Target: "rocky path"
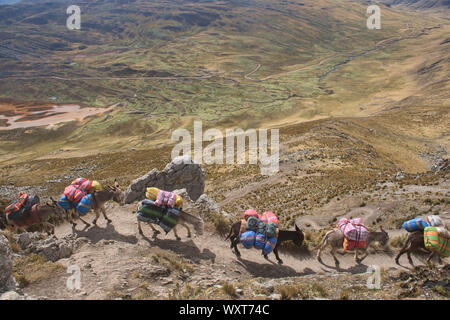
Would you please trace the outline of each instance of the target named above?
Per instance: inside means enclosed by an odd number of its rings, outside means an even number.
[[[206,232],[203,236],[187,239],[184,229],[178,231],[183,240],[177,242],[172,233],[159,235],[157,240],[152,238],[152,231],[148,226],[144,226],[144,236],[138,234],[136,218],[133,213],[134,205],[109,208],[112,224],[106,224],[106,220],[100,219],[98,225],[85,228],[80,222],[74,231],[79,238],[85,238],[84,244],[69,258],[57,261],[65,267],[76,265],[81,269],[81,289],[73,291],[67,289],[66,283],[69,275],[64,273],[56,276],[51,281],[31,285],[25,289],[25,293],[36,296],[43,296],[53,299],[100,299],[111,298],[110,292],[132,292],[141,286],[135,280],[143,275],[152,281],[147,281],[146,288],[151,291],[153,298],[166,299],[177,284],[189,283],[198,286],[214,287],[224,281],[244,281],[253,278],[273,279],[291,277],[316,276],[336,273],[349,274],[366,274],[368,266],[375,265],[385,269],[403,268],[395,264],[393,257],[394,253],[386,253],[382,252],[370,255],[359,265],[355,263],[352,254],[338,256],[341,262],[340,269],[336,269],[331,256],[326,253],[322,256],[324,264],[319,263],[312,254],[306,253],[294,256],[280,253],[281,258],[285,261],[283,265],[278,265],[272,253],[268,262],[257,250],[247,250],[240,247],[242,258],[238,260],[229,247],[229,243],[217,236]],[[179,263],[166,258],[181,270],[181,274],[168,271],[166,267],[155,262],[157,257],[173,256]],[[56,234],[60,238],[73,232],[68,223],[57,227]],[[416,264],[423,264],[425,258],[413,257]],[[407,267],[406,257],[401,262]],[[88,215],[87,220],[91,221],[92,217]]]

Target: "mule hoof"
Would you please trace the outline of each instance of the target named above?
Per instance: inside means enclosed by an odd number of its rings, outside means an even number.
[[[181,241],[181,238],[180,237],[176,237],[177,242],[178,241]]]
[[[278,264],[282,265],[283,263],[284,262],[280,259],[278,262]]]
[[[112,220],[111,219],[107,219],[107,223],[112,223]]]

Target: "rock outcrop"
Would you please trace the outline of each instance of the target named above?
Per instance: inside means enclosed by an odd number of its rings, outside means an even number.
[[[224,217],[231,218],[230,214],[221,209],[217,202],[210,198],[207,194],[203,194],[195,201],[192,200],[185,189],[178,189],[172,191],[183,198],[183,210],[192,214],[194,214],[200,217],[203,217],[208,214],[213,213],[218,213],[224,216]]]
[[[206,172],[199,164],[195,163],[188,156],[182,156],[174,159],[161,171],[154,169],[133,181],[125,193],[125,203],[131,203],[135,201],[144,199],[147,186],[148,187],[156,187],[167,191],[171,191],[178,189],[185,188],[191,199],[196,200],[203,194],[205,184]]]
[[[16,240],[21,249],[43,256],[46,260],[54,262],[60,259],[66,258],[70,257],[73,251],[78,245],[80,241],[76,237],[75,235],[69,235],[58,240],[55,236],[51,236],[46,239],[41,239],[39,232],[30,233],[32,232],[22,233],[23,234],[16,235]]]
[[[0,295],[4,292],[12,290],[16,288],[16,282],[12,274],[12,262],[11,258],[12,256],[12,252],[11,248],[7,239],[4,235],[0,235]]]

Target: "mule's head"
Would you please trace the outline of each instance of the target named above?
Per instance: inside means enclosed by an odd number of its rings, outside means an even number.
[[[122,205],[124,202],[125,195],[116,179],[113,187],[108,186],[108,189],[111,193],[112,191],[112,199],[113,201]]]
[[[380,226],[380,229],[383,235],[382,236],[379,240],[379,242],[382,246],[386,247],[388,244],[389,240],[389,236],[387,232],[381,227],[383,226]]]
[[[302,246],[304,239],[304,235],[303,233],[297,225],[295,223],[295,235],[296,235],[294,240],[293,240],[295,244],[299,246],[300,247]]]

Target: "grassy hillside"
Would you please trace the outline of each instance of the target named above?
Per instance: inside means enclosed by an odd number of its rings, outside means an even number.
[[[3,40],[0,44],[0,100],[24,103],[34,102],[63,104],[68,103],[102,107],[120,103],[114,111],[101,117],[91,117],[83,122],[70,122],[50,130],[39,128],[2,131],[0,135],[1,155],[4,163],[43,157],[85,155],[101,151],[113,152],[127,147],[144,148],[167,143],[173,129],[182,126],[190,128],[194,119],[204,119],[206,126],[251,128],[265,125],[276,126],[328,117],[370,115],[421,91],[427,85],[432,94],[439,92],[447,103],[442,87],[447,86],[444,78],[447,67],[446,44],[440,45],[449,35],[449,27],[442,18],[383,7],[382,30],[367,30],[366,25],[366,5],[350,1],[194,1],[138,1],[97,1],[81,6],[82,18],[81,31],[71,31],[65,28],[67,1],[44,3],[20,4],[0,8],[0,30]],[[417,75],[417,68],[425,68],[423,74]],[[34,146],[23,151],[24,143]]]

